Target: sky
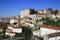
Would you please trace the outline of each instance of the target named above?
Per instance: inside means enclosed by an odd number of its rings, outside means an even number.
[[[60,9],[60,0],[0,0],[0,17],[8,17],[20,15],[20,10],[30,8],[34,8],[36,10],[42,10],[46,8],[47,8]]]

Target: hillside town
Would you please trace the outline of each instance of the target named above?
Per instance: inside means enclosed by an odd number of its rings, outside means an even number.
[[[0,18],[0,40],[60,40],[60,10],[51,8],[47,8],[42,10],[36,10],[33,8],[26,8],[28,9],[23,9],[21,10],[19,15],[11,17],[4,18]]]

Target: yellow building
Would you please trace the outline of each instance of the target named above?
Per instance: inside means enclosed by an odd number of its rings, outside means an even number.
[[[21,24],[26,22],[24,21],[26,20],[21,19],[23,20],[20,20],[20,22]]]

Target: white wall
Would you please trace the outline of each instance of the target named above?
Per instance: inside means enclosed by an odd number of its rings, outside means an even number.
[[[10,23],[13,23],[18,22],[18,19],[14,20],[16,19],[10,19]]]
[[[14,28],[13,27],[12,32],[18,33],[22,33],[22,28]]]
[[[49,38],[49,40],[59,40],[60,38],[60,36],[56,37]]]
[[[47,11],[45,10],[42,12],[47,13]]]
[[[43,13],[43,11],[42,10],[38,10],[38,13]]]
[[[36,15],[37,16],[36,14],[32,15],[28,15],[27,17],[28,17],[32,18],[32,20],[36,20],[37,19]]]
[[[5,35],[11,36],[15,36],[15,32],[13,35],[13,33],[5,32]]]
[[[14,23],[15,20],[14,19],[10,19],[10,23]]]
[[[40,30],[36,30],[38,31],[33,31],[33,35],[36,36],[40,37]]]
[[[22,19],[23,17],[29,15],[30,11],[30,9],[24,9],[26,10],[21,10],[20,15]]]
[[[57,30],[46,28],[41,27],[40,29],[42,38],[44,35],[53,33],[60,32],[60,30]]]

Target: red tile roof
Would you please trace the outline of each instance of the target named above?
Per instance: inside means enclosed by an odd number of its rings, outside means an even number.
[[[43,26],[43,28],[47,28],[51,29],[60,30],[60,27],[54,26]]]

